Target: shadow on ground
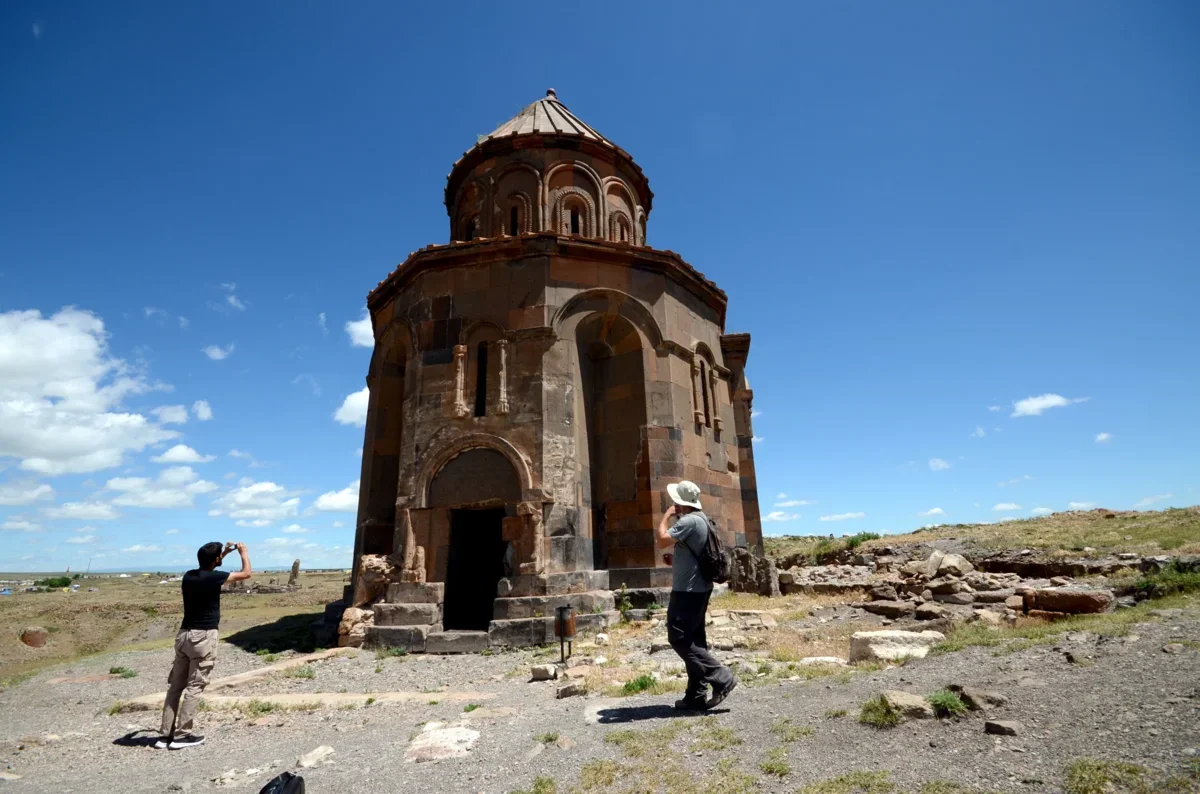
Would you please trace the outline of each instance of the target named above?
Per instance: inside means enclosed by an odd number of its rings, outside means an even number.
[[[669,719],[698,717],[716,715],[728,713],[730,709],[714,709],[706,711],[684,711],[665,704],[636,706],[601,709],[596,712],[598,724],[616,724],[636,722],[657,719]]]
[[[125,747],[149,747],[153,746],[160,736],[157,732],[145,730],[137,730],[125,734],[112,741],[114,745]]]
[[[252,653],[264,650],[270,653],[279,653],[291,650],[304,653],[312,652],[320,647],[313,629],[313,623],[323,618],[323,612],[314,612],[285,616],[275,621],[254,626],[241,630],[224,638],[228,642],[244,650]]]

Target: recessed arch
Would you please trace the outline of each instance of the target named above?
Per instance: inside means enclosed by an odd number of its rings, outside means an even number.
[[[415,507],[424,508],[429,506],[429,489],[434,477],[450,460],[471,449],[484,448],[495,450],[508,459],[516,473],[522,492],[534,490],[532,470],[528,461],[512,443],[501,437],[485,433],[470,433],[456,438],[446,443],[431,455],[426,457],[424,466],[418,475],[416,491],[418,503]]]
[[[626,318],[638,328],[645,337],[649,348],[656,350],[662,346],[664,339],[659,325],[648,309],[639,301],[631,295],[615,289],[601,287],[583,291],[575,295],[559,308],[553,319],[553,326],[558,337],[574,337],[574,325],[568,325],[568,320],[581,314],[597,311],[619,315]]]

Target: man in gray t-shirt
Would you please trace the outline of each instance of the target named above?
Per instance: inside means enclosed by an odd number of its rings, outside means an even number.
[[[710,523],[699,502],[700,490],[693,482],[682,481],[668,486],[668,493],[674,503],[664,514],[656,533],[657,547],[664,548],[674,543],[672,553],[663,555],[672,566],[673,585],[667,615],[668,638],[673,648],[684,662],[688,676],[688,685],[684,698],[676,702],[676,708],[683,710],[702,710],[712,708],[724,700],[737,684],[730,668],[719,663],[708,651],[705,630],[705,615],[713,586],[701,565],[710,530]],[[712,697],[706,697],[708,686],[712,685]]]

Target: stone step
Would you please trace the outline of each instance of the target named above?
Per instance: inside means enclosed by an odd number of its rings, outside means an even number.
[[[519,647],[557,643],[555,634],[553,617],[534,617],[518,619],[493,620],[488,628],[489,644],[493,647]],[[620,621],[620,613],[614,610],[600,613],[576,614],[576,637],[577,641],[583,634],[597,632]]]
[[[478,653],[489,647],[489,633],[484,631],[451,630],[430,634],[426,637],[425,648],[426,653],[440,654]]]
[[[397,626],[430,625],[435,624],[441,621],[441,611],[439,605],[435,603],[379,603],[372,607],[374,614],[374,626]]]
[[[553,617],[558,606],[571,605],[579,615],[610,611],[615,608],[613,594],[607,591],[592,591],[567,595],[508,597],[495,599],[493,607],[493,618],[499,620],[544,617]]]
[[[366,629],[363,646],[368,649],[383,648],[397,648],[416,653],[423,653],[426,649],[427,638],[441,631],[441,624],[433,626],[371,626]]]

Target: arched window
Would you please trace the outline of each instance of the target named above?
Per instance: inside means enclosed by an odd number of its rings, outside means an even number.
[[[619,225],[620,228],[619,239],[622,242],[628,242],[628,228],[622,219]]]
[[[477,220],[475,217],[471,217],[466,223],[464,240],[468,241],[473,240],[476,235]]]
[[[708,374],[705,361],[701,360],[699,374],[703,408],[704,426],[711,427],[711,418],[709,394],[708,381]]]
[[[519,209],[515,204],[510,207],[509,216],[509,236],[518,236],[519,232]]]
[[[474,415],[478,417],[485,416],[487,407],[487,357],[488,350],[486,342],[479,342],[477,349],[477,362],[476,387],[474,409]]]
[[[570,211],[570,234],[580,234],[581,224],[579,211],[577,207],[572,207]]]

